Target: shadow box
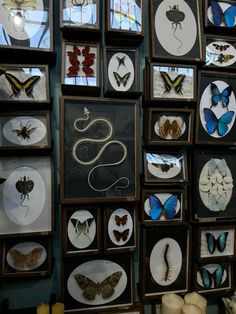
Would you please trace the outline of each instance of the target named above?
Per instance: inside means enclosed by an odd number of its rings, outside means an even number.
[[[0,212],[0,236],[27,234],[31,233],[36,234],[47,234],[51,232],[53,227],[53,166],[50,157],[39,156],[33,157],[0,157],[0,208],[2,209]]]
[[[190,241],[190,230],[188,225],[183,225],[179,226],[171,226],[171,228],[166,228],[166,226],[143,228],[142,237],[143,248],[142,249],[141,283],[141,294],[144,299],[154,299],[161,298],[163,294],[174,292],[175,293],[184,293],[188,291],[189,285],[189,267],[190,249],[189,245]]]
[[[2,272],[2,276],[5,278],[24,277],[22,278],[33,277],[38,277],[47,276],[51,274],[52,268],[52,244],[51,238],[43,236],[33,237],[21,237],[9,239],[3,241],[3,253]]]
[[[136,246],[137,237],[136,232],[136,219],[137,221],[136,212],[136,205],[133,203],[123,203],[125,204],[113,205],[105,206],[104,211],[104,249],[106,253],[115,253],[135,251]]]
[[[138,184],[139,172],[139,103],[133,100],[118,100],[101,98],[62,97],[61,100],[61,167],[61,203],[88,203],[116,201],[117,202],[138,200],[139,195],[139,188]]]
[[[196,119],[196,143],[202,144],[229,145],[235,145],[236,143],[235,137],[236,127],[235,121],[236,111],[236,100],[234,91],[236,86],[236,79],[234,73],[221,73],[206,71],[200,71],[199,76],[199,96]]]
[[[63,207],[62,212],[62,240],[63,252],[64,256],[69,256],[91,254],[98,254],[101,250],[100,236],[101,232],[101,217],[100,208],[96,206],[79,206],[77,207]]]
[[[19,49],[27,51],[38,51],[53,52],[53,0],[31,1],[16,1],[2,0],[0,8],[0,48],[8,48]]]
[[[194,192],[192,196],[192,213],[193,219],[201,222],[223,220],[230,220],[235,219],[235,203],[236,201],[235,184],[236,173],[235,164],[236,151],[232,150],[221,150],[215,151],[205,150],[203,151],[197,150],[194,152],[193,169],[194,177],[193,175]]]
[[[100,90],[99,65],[100,58],[99,43],[89,43],[75,42],[63,41],[62,44],[61,83],[62,92],[65,94],[80,95],[99,95]]]
[[[209,226],[202,226],[198,227],[195,231],[195,239],[194,243],[198,243],[197,250],[195,248],[194,253],[195,257],[200,261],[220,261],[224,260],[228,261],[235,258],[235,252],[236,248],[235,239],[235,231],[236,227],[233,225],[213,225]]]
[[[167,188],[165,189],[142,189],[141,218],[142,224],[147,225],[172,224],[179,223],[183,223],[185,219],[186,201],[186,190],[183,188],[175,189]]]
[[[162,0],[152,0],[149,5],[150,10],[151,54],[152,59],[158,58],[159,59],[174,59],[182,61],[203,61],[203,53],[202,38],[203,34],[202,29],[202,22],[201,18],[202,14],[201,1],[196,0],[184,1],[178,1],[174,3],[168,0],[160,1]]]
[[[233,38],[220,35],[221,36],[211,35],[206,35],[205,39],[206,41],[206,61],[205,66],[210,67],[220,70],[222,69],[235,71],[236,67],[236,41],[233,36]]]
[[[153,183],[151,184],[160,183],[181,183],[188,182],[189,178],[188,177],[188,173],[187,156],[186,151],[182,150],[169,150],[169,151],[157,149],[153,150],[145,150],[144,148],[143,153],[144,177],[144,183]]]
[[[139,53],[138,48],[127,48],[109,47],[109,46],[104,49],[104,56],[105,61],[104,72],[104,95],[111,96],[137,98],[141,95],[139,80]]]
[[[147,108],[145,113],[146,117],[145,120],[146,128],[145,140],[147,145],[191,145],[193,141],[194,110],[193,109],[159,108]]]
[[[197,264],[195,263],[193,268],[194,274],[194,291],[203,295],[225,296],[226,293],[232,292],[234,287],[233,282],[233,267],[232,263],[228,262],[220,262],[220,263],[212,261],[213,262]]]
[[[30,149],[34,150],[43,149],[51,149],[50,120],[50,115],[49,111],[36,111],[18,112],[0,112],[0,150],[12,150],[19,149],[17,150]]]
[[[50,102],[49,81],[49,74],[47,65],[24,65],[2,64],[0,67],[0,102],[9,103],[21,102],[22,103],[32,103],[37,104]]]
[[[236,13],[235,2],[231,0],[218,1],[218,0],[209,0],[205,1],[205,9],[204,7],[205,13],[205,28],[206,28],[208,32],[213,32],[217,34],[220,34],[235,35],[235,30],[236,26],[235,17]]]
[[[174,101],[179,102],[188,101],[192,102],[196,101],[196,97],[197,93],[196,88],[196,67],[183,65],[158,63],[148,63],[145,70],[146,75],[145,92],[145,99],[148,101]]]
[[[91,257],[88,261],[88,257],[78,259],[64,259],[62,266],[62,299],[65,306],[65,311],[74,311],[84,313],[88,311],[93,312],[109,309],[117,309],[121,307],[130,307],[133,303],[133,259],[131,254],[123,254],[118,258],[109,256]]]
[[[110,311],[104,311],[106,312],[103,311],[99,313],[103,314],[124,314],[128,313],[133,314],[144,314],[144,306],[145,305],[137,303],[139,304],[134,304],[134,306],[128,308],[112,310]]]
[[[75,35],[77,39],[79,36],[84,38],[88,35],[91,40],[91,37],[95,38],[99,38],[101,26],[100,19],[101,19],[100,14],[101,9],[99,0],[60,0],[60,27],[63,33],[63,37],[73,37],[70,35]]]

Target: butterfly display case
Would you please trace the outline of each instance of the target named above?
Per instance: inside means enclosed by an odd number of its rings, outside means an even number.
[[[171,188],[162,189],[142,189],[142,193],[141,214],[141,221],[143,225],[165,225],[181,223],[185,222],[186,198],[186,189],[182,188],[175,189]]]
[[[50,115],[49,111],[40,111],[34,112],[30,111],[12,112],[2,111],[0,114],[0,150],[16,151],[14,149],[21,150],[28,150],[28,149],[37,151],[42,150],[46,150],[51,148],[50,123]]]
[[[0,212],[0,234],[2,237],[11,235],[30,234],[50,234],[53,229],[53,166],[50,157],[41,156],[21,157],[0,157],[0,208],[2,209]]]
[[[98,254],[101,249],[101,236],[100,238],[101,230],[101,217],[100,208],[96,206],[92,206],[90,207],[81,205],[77,207],[64,207],[62,210],[62,221],[66,223],[62,223],[62,240],[63,252],[64,256],[76,256],[88,254]]]
[[[62,91],[64,94],[77,95],[99,95],[100,91],[99,64],[100,57],[99,44],[97,43],[91,43],[75,42],[63,41],[62,45],[61,84]]]
[[[193,158],[193,170],[194,176],[193,187],[193,191],[191,208],[193,221],[204,222],[225,221],[235,219],[235,200],[236,202],[235,185],[236,172],[235,165],[235,159],[236,155],[234,150],[219,150],[215,151],[206,149],[204,150],[195,150]]]
[[[39,277],[51,275],[52,265],[52,239],[44,236],[39,237],[29,237],[15,238],[4,240],[3,247],[3,258],[2,277],[7,278],[21,277],[23,278],[39,276]]]
[[[115,96],[129,98],[127,97],[136,98],[141,95],[139,77],[139,53],[138,48],[125,48],[109,47],[104,48],[104,58],[105,62],[104,71],[104,94],[108,96]]]
[[[236,96],[234,92],[236,85],[236,79],[233,73],[206,71],[199,71],[199,95],[196,118],[196,143],[204,144],[231,145],[235,145],[235,138],[236,126],[235,122],[236,110]]]
[[[181,102],[186,101],[195,102],[197,93],[196,86],[196,66],[186,66],[177,64],[151,63],[147,63],[145,69],[145,101],[168,101]]]
[[[171,226],[171,228],[167,228],[163,226],[143,228],[142,233],[142,252],[143,252],[141,260],[141,294],[143,299],[154,299],[161,298],[163,294],[172,292],[177,293],[185,293],[189,290],[190,266],[190,231],[189,226],[187,224],[179,226]]]
[[[198,243],[197,250],[195,248],[194,252],[195,258],[199,261],[205,262],[218,261],[229,261],[235,258],[236,249],[235,238],[235,231],[236,227],[231,224],[225,224],[221,225],[215,225],[201,226],[195,229],[194,235],[195,241],[193,242]]]
[[[150,25],[151,39],[150,37],[151,54],[152,60],[157,59],[166,59],[179,60],[183,62],[187,61],[198,62],[202,62],[204,57],[203,53],[202,36],[202,22],[201,18],[202,14],[201,1],[195,0],[186,1],[180,0],[173,2],[169,0],[154,0],[149,2],[150,8]]]
[[[191,145],[193,141],[194,109],[161,108],[157,108],[147,107],[145,113],[145,143],[148,145]]]
[[[49,73],[47,65],[34,65],[0,64],[0,102],[9,103],[16,103],[20,102],[24,105],[28,103],[40,104],[44,103],[49,105],[50,101],[49,90]]]
[[[125,203],[123,204],[106,206],[104,210],[104,249],[106,253],[115,253],[130,252],[135,250],[137,238],[136,231],[137,226],[136,207],[135,203]]]
[[[183,183],[189,181],[188,169],[187,156],[187,152],[183,150],[170,150],[168,151],[160,149],[144,149],[143,152],[144,177],[144,184],[152,184],[159,183],[157,184],[176,183]]]
[[[109,309],[126,308],[133,305],[134,296],[133,283],[133,257],[129,254],[122,254],[119,258],[112,256],[103,256],[87,258],[73,259],[64,259],[62,266],[62,299],[65,305],[65,311],[74,311],[84,313],[88,311],[93,312]]]
[[[131,100],[116,100],[95,98],[61,97],[61,163],[60,169],[61,171],[61,203],[82,203],[134,201],[138,199],[139,195],[139,187],[138,183],[139,169],[139,113],[138,102]]]

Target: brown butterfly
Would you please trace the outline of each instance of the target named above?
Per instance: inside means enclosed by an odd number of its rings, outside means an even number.
[[[78,236],[82,233],[86,236],[89,232],[89,229],[94,219],[95,218],[89,218],[87,219],[83,222],[79,221],[78,219],[72,218],[70,219],[75,229],[75,231]]]
[[[152,163],[153,166],[160,169],[162,172],[167,172],[176,165],[172,164],[174,163],[159,163],[161,164],[157,163],[159,164],[156,163]]]
[[[179,139],[182,134],[182,130],[184,122],[182,118],[180,117],[179,117],[171,122],[170,121],[166,116],[162,116],[158,122],[159,130],[158,135],[162,138],[166,139],[166,138],[169,134],[171,137],[171,139]]]
[[[229,45],[224,45],[214,44],[212,45],[216,48],[215,49],[222,51],[221,52],[226,50],[231,46]]]
[[[41,247],[37,247],[27,254],[24,254],[19,251],[16,249],[11,249],[9,252],[11,258],[15,269],[17,270],[21,270],[22,271],[26,269],[31,269],[37,267],[38,263],[39,258],[40,259],[43,252],[43,248]]]
[[[83,291],[83,296],[88,300],[94,300],[97,294],[102,296],[103,299],[107,299],[111,297],[115,291],[114,288],[118,283],[122,275],[122,271],[117,271],[108,277],[100,283],[99,282],[97,283],[85,276],[81,274],[79,274],[75,275],[75,278],[79,286]]]
[[[121,232],[117,230],[113,230],[114,235],[116,239],[118,242],[122,239],[124,241],[126,241],[128,237],[129,233],[129,230],[131,229],[127,229],[125,230],[122,232]]]
[[[117,215],[115,215],[115,217],[116,225],[119,226],[122,224],[123,225],[125,225],[127,221],[128,217],[128,215],[125,215],[121,217]]]

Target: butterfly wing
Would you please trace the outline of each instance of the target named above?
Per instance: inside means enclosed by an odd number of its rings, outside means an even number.
[[[221,285],[223,277],[224,272],[224,268],[220,265],[218,265],[218,266],[212,275],[214,281],[214,285],[216,289],[217,288]]]
[[[163,208],[163,206],[160,200],[157,196],[153,195],[150,195],[149,198],[149,203],[150,209],[149,213],[150,217],[154,220],[158,220],[162,212]]]
[[[42,247],[38,247],[34,249],[26,256],[25,265],[30,269],[37,267],[38,263],[38,261],[40,258],[43,252],[43,248]]]
[[[98,293],[101,294],[104,299],[108,299],[109,298],[113,295],[114,291],[114,288],[118,283],[122,275],[122,271],[118,271],[114,273],[101,282],[99,285]]]
[[[232,92],[232,88],[233,87],[229,86],[227,87],[222,91],[221,96],[222,104],[224,108],[228,106],[229,102],[229,98]]]
[[[173,85],[173,81],[172,80],[168,74],[168,73],[161,71],[160,70],[160,74],[163,80],[165,89],[164,93],[169,92],[170,92],[171,89]]]
[[[209,160],[208,165],[208,170],[209,176],[213,175],[215,172],[217,168],[217,164],[215,159],[213,158]]]
[[[215,26],[220,26],[220,25],[222,22],[223,16],[223,12],[220,6],[217,2],[212,0],[211,2],[211,6],[213,17],[213,21]]]
[[[209,134],[213,134],[215,131],[218,125],[218,120],[216,116],[212,110],[208,108],[204,108],[203,110],[204,114],[204,116],[206,123],[206,127]]]
[[[9,97],[16,96],[17,96],[22,88],[22,84],[21,81],[12,74],[6,72],[5,75],[5,76],[7,80],[10,84],[12,88],[13,94]]]
[[[32,93],[33,88],[36,83],[40,78],[40,76],[33,76],[29,78],[23,83],[23,89],[24,89],[27,96],[30,97],[34,98],[33,94]]]
[[[181,74],[180,74],[174,79],[173,86],[177,94],[182,94],[182,84],[185,78],[185,75]]]
[[[216,241],[214,237],[211,233],[208,232],[204,235],[206,235],[207,241],[207,246],[210,253],[213,254],[215,250],[216,246]]]
[[[178,199],[177,195],[171,195],[165,202],[163,206],[164,211],[167,218],[168,219],[172,220],[174,218],[176,211],[177,203]]]
[[[200,268],[199,270],[199,274],[200,273],[203,285],[205,288],[210,289],[212,286],[212,278],[211,274],[208,270],[204,268]]]
[[[171,131],[170,131],[172,138],[177,139],[182,135],[182,127],[183,123],[181,124],[180,122],[179,124],[177,120],[173,120],[170,127]]]
[[[81,274],[76,274],[75,277],[75,279],[79,286],[83,291],[83,296],[88,300],[94,300],[96,296],[99,284],[96,283],[87,277]]]
[[[234,116],[234,111],[228,111],[222,115],[219,119],[217,125],[217,131],[220,137],[224,136],[227,133],[228,129],[228,124],[230,124]]]
[[[162,138],[166,138],[169,133],[171,128],[171,124],[169,120],[170,119],[166,119],[162,125],[160,121],[159,122],[159,136]]]
[[[218,237],[217,242],[217,250],[218,248],[219,252],[223,252],[225,249],[227,242],[227,238],[229,233],[228,232],[224,232]]]
[[[121,238],[122,234],[121,232],[117,230],[113,230],[113,233],[115,237],[117,242],[119,242]]]
[[[230,28],[234,26],[235,22],[236,12],[236,5],[233,5],[229,7],[224,11],[224,17],[226,26]]]
[[[218,103],[220,99],[220,95],[221,95],[218,88],[216,84],[212,83],[211,82],[211,87],[212,99],[211,97],[212,101],[212,106],[210,107],[215,106],[218,104]]]
[[[15,268],[16,269],[20,270],[24,269],[25,259],[25,255],[21,253],[21,252],[16,249],[12,249],[8,251],[10,252],[9,253],[12,261]]]

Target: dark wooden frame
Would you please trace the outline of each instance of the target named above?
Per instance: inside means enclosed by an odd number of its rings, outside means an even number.
[[[103,312],[102,310],[101,314],[116,314],[114,313],[121,314],[127,313],[134,314],[144,314],[144,305],[140,303],[141,304],[137,303],[134,303],[134,305],[130,307],[128,308],[130,309],[124,308],[119,308],[116,310],[107,311]]]
[[[60,127],[61,151],[60,153],[61,159],[60,167],[61,171],[61,182],[60,187],[61,203],[72,204],[84,203],[107,202],[113,202],[134,201],[139,199],[139,137],[139,102],[132,100],[124,100],[116,99],[118,100],[113,100],[106,98],[101,99],[97,98],[65,97],[61,97],[61,117],[60,121],[61,129]],[[66,129],[64,125],[65,113],[65,108],[68,107],[67,102],[71,102],[74,105],[83,107],[87,105],[96,104],[101,111],[102,106],[108,106],[109,109],[113,105],[120,105],[120,112],[124,113],[121,106],[127,105],[127,107],[132,108],[134,123],[134,132],[135,152],[134,150],[135,157],[134,164],[135,162],[134,186],[134,191],[131,195],[123,196],[94,196],[91,193],[90,197],[83,197],[79,195],[75,197],[69,197],[65,195],[65,171],[64,167],[65,159],[64,134]],[[130,119],[132,117],[126,117]],[[81,183],[81,177],[80,180]]]
[[[101,216],[100,207],[96,206],[80,206],[80,208],[76,207],[63,207],[62,210],[62,237],[61,235],[62,241],[62,247],[63,255],[66,256],[79,256],[83,255],[96,254],[100,253],[101,249],[101,236],[100,238],[101,230]],[[96,232],[93,240],[90,245],[84,248],[76,248],[73,244],[68,237],[68,225],[70,217],[76,212],[81,210],[82,211],[87,211],[92,214],[96,224]],[[90,248],[95,244],[94,248]],[[69,220],[68,218],[68,216],[70,216]],[[68,248],[71,247],[71,249]]]

